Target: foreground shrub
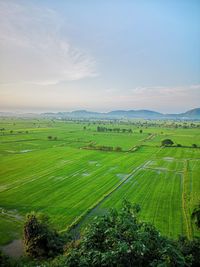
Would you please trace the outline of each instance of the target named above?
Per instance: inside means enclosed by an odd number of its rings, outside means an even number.
[[[49,226],[49,221],[48,217],[42,214],[32,212],[32,213],[28,214],[26,218],[26,221],[24,225],[24,245],[26,254],[31,257],[36,259],[41,258],[46,258],[53,257],[63,252],[64,238],[61,238],[57,232]]]
[[[82,238],[78,240],[67,242],[54,230],[49,225],[48,218],[39,214],[32,213],[27,215],[27,219],[24,228],[24,236],[25,248],[28,255],[35,259],[34,261],[26,258],[19,260],[15,266],[20,267],[37,267],[99,267],[103,266],[108,267],[195,267],[199,266],[200,258],[200,239],[189,240],[185,237],[181,237],[175,241],[162,236],[156,228],[150,224],[139,220],[140,207],[132,204],[125,200],[120,211],[113,209],[104,216],[96,217],[86,230]],[[10,261],[5,257],[1,257],[5,264]],[[64,255],[61,255],[64,242],[65,244]],[[52,260],[51,257],[59,255]]]
[[[185,237],[180,237],[178,243],[179,248],[182,253],[187,260],[192,264],[186,266],[199,267],[200,259],[200,239],[198,238],[193,239],[195,240],[189,240]]]
[[[119,213],[117,210],[113,210],[108,214],[101,217],[95,218],[93,223],[87,229],[83,238],[80,243],[75,247],[68,248],[65,258],[62,258],[62,266],[131,266],[173,266],[191,266],[192,257],[186,258],[180,248],[178,248],[177,243],[161,236],[154,226],[152,225],[138,220],[138,213],[140,209],[138,205],[132,205],[128,202],[124,201],[122,210]]]
[[[13,262],[12,261],[8,256],[4,255],[2,251],[0,249],[0,266],[3,267],[9,267],[14,266]]]

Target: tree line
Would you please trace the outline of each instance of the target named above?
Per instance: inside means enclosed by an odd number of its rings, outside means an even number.
[[[124,129],[118,128],[106,128],[108,127],[97,126],[97,132],[108,132],[123,133],[133,133],[132,129],[128,129],[122,128]]]
[[[90,145],[86,147],[82,147],[85,149],[96,150],[106,151],[110,151],[121,152],[122,150],[123,149],[119,146],[115,147],[102,145],[95,145],[91,143],[92,144],[88,144]]]
[[[185,146],[180,144],[176,144],[175,146],[174,142],[170,139],[165,139],[161,141],[161,146],[166,147],[172,147],[170,146],[179,147],[187,147],[198,148],[198,145],[197,144],[193,144],[190,146]]]

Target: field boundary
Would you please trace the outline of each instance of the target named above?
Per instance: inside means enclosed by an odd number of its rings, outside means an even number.
[[[187,192],[187,184],[189,181],[189,160],[185,160],[184,163],[185,167],[184,165],[183,179],[182,199],[182,203],[183,213],[186,225],[186,234],[188,238],[189,239],[191,240],[193,235],[192,230],[191,219],[190,221],[189,213],[187,205],[187,203],[189,200],[189,196]]]

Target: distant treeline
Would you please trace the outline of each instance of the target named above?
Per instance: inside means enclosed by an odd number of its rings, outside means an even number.
[[[95,150],[108,151],[112,151],[121,152],[122,150],[122,148],[118,146],[116,147],[109,146],[99,145],[96,146],[92,144],[88,144],[90,145],[86,147],[82,147],[85,149]]]
[[[124,129],[118,128],[110,128],[99,126],[97,128],[97,132],[109,132],[124,133],[133,133],[132,129],[128,129],[122,128]]]

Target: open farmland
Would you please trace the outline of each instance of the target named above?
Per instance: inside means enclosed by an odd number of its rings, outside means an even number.
[[[1,245],[20,238],[24,217],[30,211],[41,211],[50,216],[51,221],[60,230],[64,230],[73,225],[85,225],[96,214],[102,213],[114,206],[120,207],[122,199],[126,198],[132,202],[140,204],[142,208],[141,215],[142,219],[153,223],[165,235],[176,238],[180,234],[186,235],[190,238],[199,234],[191,220],[191,213],[199,201],[200,189],[200,148],[191,147],[194,143],[200,146],[200,130],[198,122],[191,128],[189,123],[176,128],[169,122],[165,123],[157,122],[153,123],[141,122],[104,122],[65,121],[18,119],[7,119],[1,119],[0,151],[1,155],[0,168],[0,186],[1,220],[0,224],[1,238]],[[171,138],[176,145],[181,143],[182,147],[161,147],[161,141],[166,138]],[[98,132],[96,127],[100,125],[113,129],[117,127],[121,129],[128,129],[117,133],[113,131]],[[101,147],[112,147],[113,151],[101,151]],[[115,147],[120,147],[120,151],[115,151]],[[133,132],[128,132],[129,128]]]

